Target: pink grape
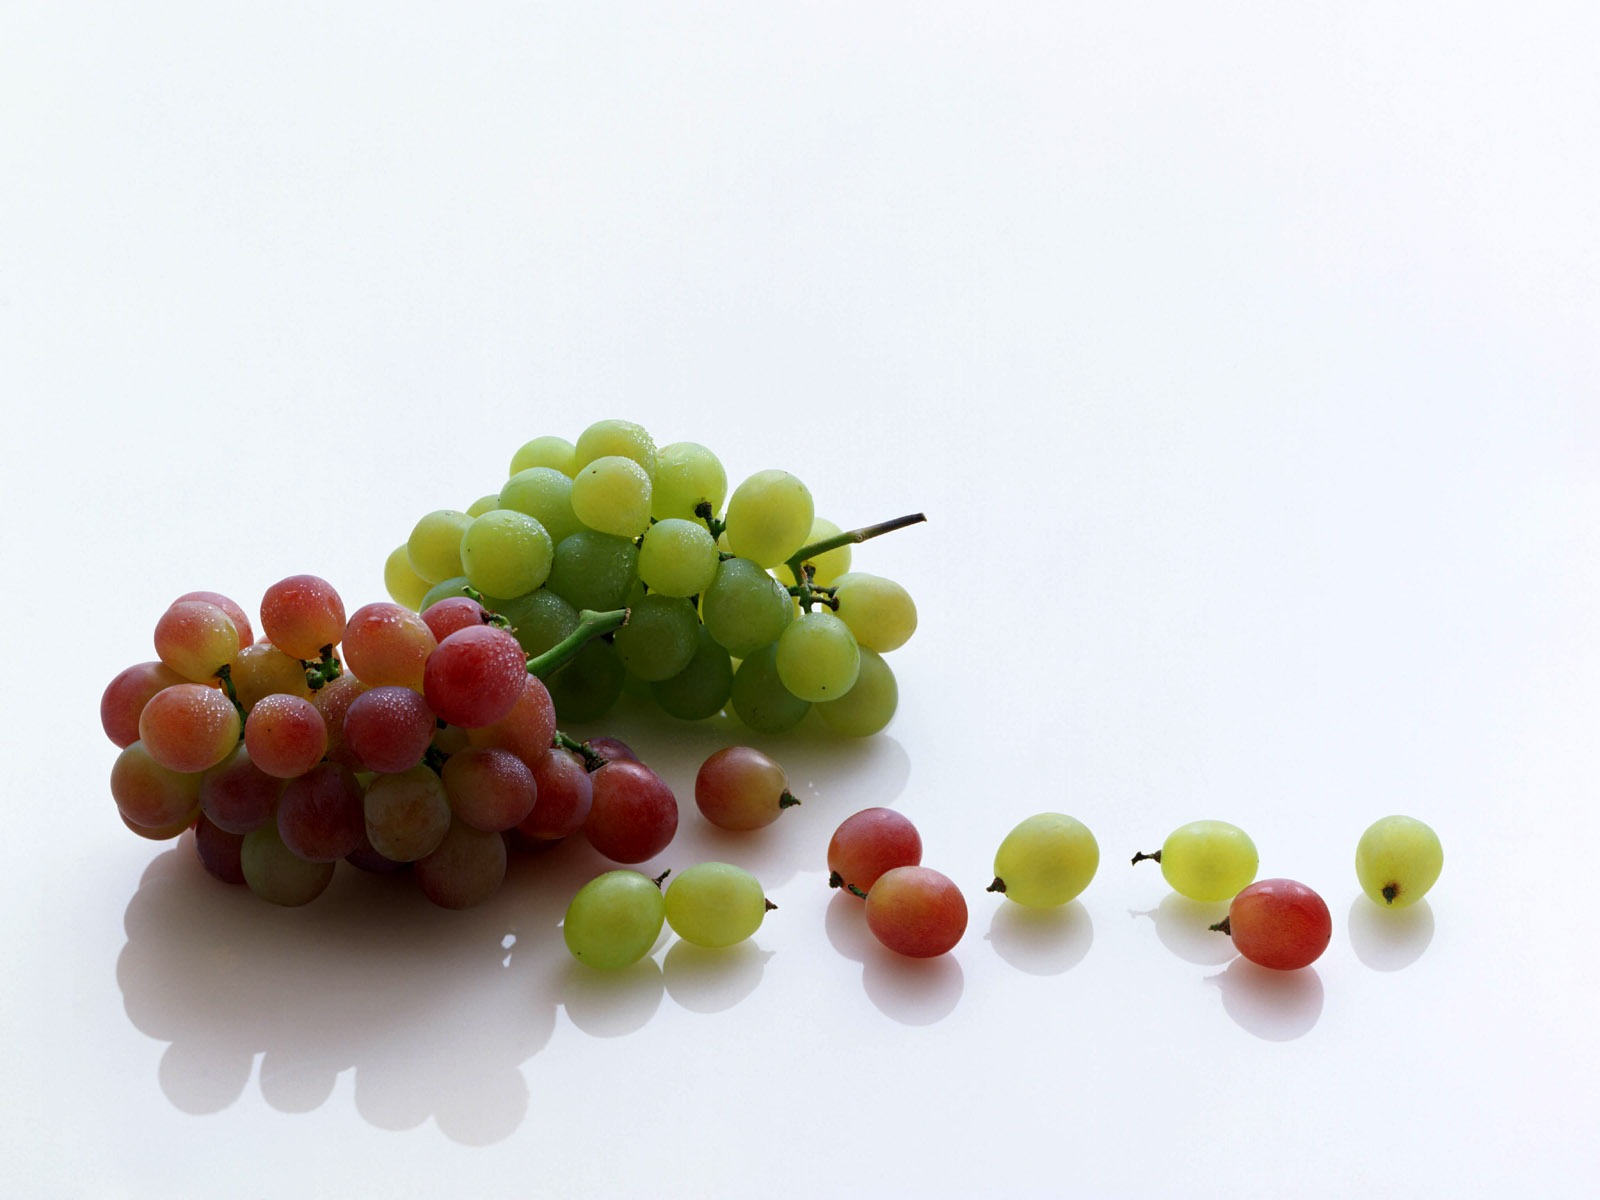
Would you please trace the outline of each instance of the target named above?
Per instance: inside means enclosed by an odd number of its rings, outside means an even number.
[[[441,778],[454,813],[461,821],[477,830],[497,833],[510,829],[526,818],[537,802],[535,775],[523,761],[506,750],[469,748],[451,756],[442,769]]]
[[[248,615],[243,608],[230,598],[217,592],[200,590],[187,592],[175,599],[174,603],[182,601],[203,601],[214,605],[223,610],[234,624],[241,646],[247,646],[255,642],[255,635]]]
[[[109,739],[120,748],[126,748],[139,738],[138,722],[145,704],[159,691],[185,680],[160,661],[149,661],[127,667],[113,678],[102,695],[100,710],[102,726]]]
[[[140,714],[140,740],[153,759],[172,770],[188,773],[203,771],[224,759],[238,742],[241,722],[235,706],[219,689],[198,683],[184,683],[168,687],[149,700]]]
[[[344,723],[349,708],[356,698],[369,689],[353,674],[345,672],[312,694],[311,701],[323,718],[328,734],[327,760],[356,769],[361,769],[361,763],[346,741]]]
[[[322,763],[287,783],[278,805],[276,823],[280,839],[293,854],[309,862],[333,862],[350,854],[361,845],[364,825],[363,791],[353,772],[334,764]]]
[[[586,743],[591,752],[609,761],[621,760],[640,761],[638,756],[628,744],[619,738],[608,736],[589,738]]]
[[[548,749],[531,764],[536,786],[536,799],[532,810],[517,826],[518,833],[538,841],[552,841],[571,835],[584,825],[592,805],[592,782],[581,757],[571,751],[553,747]]]
[[[965,931],[968,919],[967,905],[959,889],[948,877],[937,871],[918,865],[896,867],[884,872],[872,885],[866,898],[865,915],[870,932],[886,947],[908,957],[927,958],[943,955],[957,944]]]
[[[781,766],[761,751],[747,746],[731,746],[715,752],[702,763],[695,780],[695,800],[702,814],[714,825],[726,830],[746,831],[764,827],[774,822],[784,809],[799,803],[788,790],[786,776]]]
[[[346,667],[369,686],[396,685],[421,689],[424,665],[438,642],[431,629],[418,614],[398,604],[381,602],[363,606],[350,616],[343,631],[341,650]]]
[[[434,852],[416,861],[414,870],[417,881],[426,897],[438,906],[453,909],[463,909],[482,903],[497,891],[505,877],[507,860],[505,840],[500,833],[476,830],[460,821],[455,821]]]
[[[136,741],[122,751],[112,766],[110,781],[111,793],[119,811],[125,820],[144,829],[163,829],[181,822],[178,832],[190,824],[199,811],[201,778],[198,774],[178,772],[162,765],[152,757],[143,743]]]
[[[286,653],[303,660],[320,659],[324,648],[338,643],[346,623],[346,616],[340,595],[327,581],[312,575],[295,575],[273,584],[265,592],[261,606],[261,624],[268,640]]]
[[[891,869],[920,864],[922,849],[920,835],[910,820],[892,809],[876,807],[863,810],[847,818],[836,830],[829,844],[827,858],[830,874],[830,886],[843,887],[859,896],[865,896],[882,874]]]
[[[421,615],[422,620],[427,624],[436,641],[441,641],[459,629],[485,625],[488,614],[486,609],[477,601],[467,596],[452,596],[440,600],[427,608]]]
[[[208,682],[237,654],[241,646],[239,631],[225,611],[214,604],[197,600],[175,601],[158,620],[155,627],[154,642],[159,659],[184,679],[196,682]]]
[[[670,787],[649,767],[634,761],[618,760],[608,762],[591,774],[592,805],[582,828],[596,851],[618,863],[640,863],[660,853],[671,842],[678,825],[678,805]]]
[[[408,770],[421,762],[436,729],[435,717],[424,698],[408,688],[388,686],[368,689],[351,702],[344,718],[343,729],[345,745],[365,770],[392,774]]]
[[[412,862],[425,856],[437,848],[451,825],[451,812],[446,792],[440,777],[427,767],[417,766],[403,772],[377,775],[368,786],[364,801],[364,819],[366,838],[377,853],[395,862]]]
[[[527,674],[526,656],[514,637],[504,630],[489,625],[460,629],[440,642],[427,661],[424,676],[424,694],[432,710],[445,722],[469,728],[489,726],[509,714],[524,693]]]
[[[237,698],[247,713],[262,699],[278,692],[309,700],[313,698],[303,663],[266,642],[259,643],[243,646],[229,663],[230,678]]]
[[[243,835],[274,818],[285,780],[264,773],[252,760],[245,745],[240,744],[224,761],[207,770],[200,778],[199,797],[202,811],[211,822],[224,831]]]
[[[1316,891],[1297,881],[1279,878],[1256,881],[1239,892],[1231,902],[1227,918],[1213,929],[1230,933],[1241,956],[1261,966],[1278,970],[1294,970],[1310,965],[1324,952],[1331,939],[1331,915],[1325,902]]]
[[[328,744],[327,729],[320,714],[310,701],[293,695],[273,694],[261,699],[250,712],[244,727],[245,745],[255,765],[268,775],[286,779],[305,774],[322,759]]]
[[[490,725],[466,730],[466,737],[472,746],[508,750],[530,766],[551,746],[556,728],[557,715],[548,690],[542,681],[524,671],[523,692],[509,713]]]

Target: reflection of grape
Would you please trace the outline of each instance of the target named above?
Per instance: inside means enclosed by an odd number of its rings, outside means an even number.
[[[1294,970],[1307,966],[1320,956],[1331,940],[1331,916],[1323,899],[1307,885],[1288,879],[1269,879],[1256,882],[1240,891],[1231,902],[1228,918],[1212,929],[1231,934],[1239,953],[1257,965],[1279,970]]]
[[[647,876],[632,870],[614,870],[596,877],[579,890],[568,907],[563,925],[563,936],[570,953],[581,962],[598,968],[617,969],[633,964],[649,953],[661,931],[665,918],[665,901],[658,884]]]
[[[995,879],[989,890],[1002,892],[1007,898],[1028,907],[1047,908],[1069,903],[1085,889],[1096,873],[1100,857],[1097,842],[1087,827],[1073,817],[1057,813],[1042,813],[1024,820],[1003,839],[994,859]]]
[[[1441,843],[1435,831],[1422,821],[1404,815],[1394,815],[1378,820],[1364,832],[1357,846],[1356,869],[1359,882],[1364,892],[1375,901],[1388,907],[1401,908],[1414,903],[1425,895],[1437,880],[1442,870],[1443,854]]]
[[[680,873],[666,889],[664,903],[666,919],[677,936],[694,944],[711,948],[732,946],[752,936],[759,928],[770,905],[758,880],[742,868],[725,863],[708,862],[694,865]]]
[[[1168,836],[1161,849],[1153,854],[1135,854],[1133,863],[1149,858],[1157,861],[1168,884],[1180,894],[1199,901],[1228,900],[1254,879],[1259,860],[1255,844],[1242,829],[1220,820],[1201,820],[1181,827]]]

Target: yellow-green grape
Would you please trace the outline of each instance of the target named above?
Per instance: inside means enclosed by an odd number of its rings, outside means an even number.
[[[1259,863],[1258,852],[1251,838],[1237,826],[1218,820],[1201,820],[1184,825],[1168,836],[1161,849],[1153,854],[1136,854],[1132,860],[1154,859],[1160,864],[1163,876],[1174,890],[1191,899],[1204,902],[1230,900],[1254,880]]]
[[[573,481],[570,477],[551,467],[532,467],[513,475],[501,489],[496,507],[518,511],[537,519],[557,544],[566,536],[585,528],[573,511],[572,502]]]
[[[651,482],[645,468],[632,459],[618,455],[608,455],[596,459],[581,467],[573,481],[571,497],[573,512],[583,524],[596,531],[619,537],[634,538],[644,533],[650,523]]]
[[[847,543],[805,560],[812,568],[812,583],[819,587],[830,586],[850,569],[853,548]],[[815,544],[841,533],[839,526],[824,518],[815,517],[811,529],[803,545]]]
[[[834,583],[838,615],[852,631],[862,646],[884,653],[897,649],[911,637],[917,627],[917,614],[914,602],[904,587],[888,578],[860,572],[852,572],[839,576]]]
[[[711,584],[717,572],[719,557],[715,542],[704,524],[679,518],[667,518],[658,521],[645,532],[639,548],[638,571],[641,581],[655,592],[674,597],[689,597],[703,593]]]
[[[537,467],[552,468],[569,477],[575,473],[575,447],[565,439],[554,436],[540,436],[526,443],[515,452],[510,464],[508,475],[513,476],[524,470]]]
[[[1436,882],[1442,870],[1443,852],[1439,837],[1429,825],[1410,816],[1392,815],[1377,821],[1364,832],[1357,846],[1356,870],[1360,886],[1370,898],[1386,907],[1403,908],[1422,898]]]
[[[785,588],[766,571],[748,559],[730,558],[720,562],[712,583],[701,596],[701,617],[712,637],[735,657],[746,660],[756,651],[772,644],[795,616],[794,605]]]
[[[564,941],[574,957],[587,965],[604,969],[619,969],[640,961],[649,953],[660,934],[665,916],[665,904],[658,882],[636,871],[620,869],[604,873],[580,888],[568,906],[563,926]]]
[[[452,510],[437,510],[426,515],[417,522],[407,542],[408,559],[414,572],[431,585],[464,574],[460,557],[460,547],[462,536],[473,519],[463,512]]]
[[[492,596],[517,597],[538,589],[549,576],[555,549],[550,536],[539,522],[523,513],[504,509],[496,509],[473,520],[461,538],[460,557],[468,582],[474,589]]]
[[[814,504],[807,486],[795,476],[780,470],[763,470],[749,477],[737,487],[728,502],[725,530],[731,552],[767,568],[778,567],[805,545],[814,517]]]
[[[859,672],[854,684],[844,696],[814,706],[820,717],[834,731],[848,736],[863,737],[878,733],[890,723],[896,711],[898,702],[898,685],[892,670],[885,660],[874,651],[861,647]]]
[[[798,698],[815,703],[841,698],[851,691],[860,671],[860,648],[845,623],[830,612],[807,612],[783,629],[776,642],[776,669],[785,689]]]
[[[401,545],[389,554],[384,567],[384,582],[386,591],[394,601],[414,611],[419,611],[422,600],[430,586],[429,582],[418,575],[411,565],[407,546]]]
[[[998,848],[994,863],[995,879],[988,890],[1002,893],[1009,899],[1028,907],[1047,908],[1064,905],[1078,896],[1093,879],[1099,864],[1099,847],[1091,831],[1078,820],[1065,814],[1046,812],[1025,819],[1008,834]]]
[[[759,929],[767,911],[774,907],[766,899],[759,881],[747,871],[727,863],[705,862],[686,869],[668,885],[664,896],[666,921],[681,939],[703,947],[724,948],[745,941]]]
[[[495,509],[503,507],[499,501],[499,495],[496,493],[483,496],[473,502],[466,510],[467,516],[475,518]]]
[[[720,513],[727,494],[727,481],[725,471],[717,456],[704,446],[691,442],[676,442],[660,448],[653,477],[652,514],[658,521],[670,518],[698,519],[697,509],[703,504],[708,506],[712,515]]]
[[[618,456],[629,458],[641,466],[648,477],[653,478],[657,469],[658,457],[654,442],[649,433],[640,425],[623,420],[609,419],[592,424],[580,435],[575,446],[573,465],[573,478],[589,464],[603,457]]]

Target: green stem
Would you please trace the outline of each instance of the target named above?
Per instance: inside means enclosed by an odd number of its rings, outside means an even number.
[[[322,647],[320,660],[313,662],[303,662],[306,672],[307,682],[312,691],[317,691],[340,676],[342,672],[342,666],[334,651],[333,644]]]
[[[725,522],[716,518],[712,506],[709,501],[702,501],[695,507],[694,512],[697,517],[704,521],[714,541],[720,538],[726,527]]]
[[[914,513],[864,527],[840,533],[804,546],[788,559],[787,565],[798,581],[804,581],[803,566],[805,561],[842,546],[859,543],[905,527],[926,521],[924,513]]]
[[[225,663],[215,673],[220,682],[225,693],[237,712],[240,720],[240,740],[243,740],[245,723],[247,718],[247,713],[238,697],[236,689],[231,677],[231,665]]]
[[[565,664],[587,643],[626,624],[630,610],[623,608],[604,612],[586,609],[581,612],[578,626],[565,638],[541,654],[527,658],[527,670],[532,674],[543,679]]]
[[[593,750],[587,743],[574,738],[558,729],[554,734],[553,743],[555,747],[568,750],[579,755],[583,759],[586,771],[593,772],[605,765],[608,760]]]
[[[781,794],[779,798],[779,805],[780,809],[785,809],[791,807],[800,805],[801,801],[786,789]]]

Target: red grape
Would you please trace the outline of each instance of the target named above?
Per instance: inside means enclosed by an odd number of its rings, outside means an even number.
[[[884,872],[871,887],[866,898],[865,915],[869,929],[883,945],[903,955],[920,958],[936,957],[951,950],[964,934],[968,918],[967,907],[961,892],[949,878],[937,871],[921,866],[900,866]]]
[[[222,608],[203,600],[175,601],[158,620],[154,633],[154,644],[160,660],[185,679],[197,682],[207,682],[237,654],[241,646],[240,635],[232,620]]]
[[[514,754],[530,767],[551,747],[556,727],[556,711],[545,684],[537,678],[525,672],[522,694],[508,713],[490,725],[466,729],[466,739],[472,746],[505,750]]]
[[[176,598],[175,603],[183,601],[203,601],[214,605],[223,610],[234,624],[241,646],[248,646],[254,642],[255,636],[250,620],[244,609],[230,598],[216,592],[200,590],[187,592]]]
[[[344,744],[363,769],[385,773],[396,773],[408,770],[421,762],[436,729],[435,717],[424,698],[408,688],[388,686],[365,690],[351,702],[343,720]]]
[[[295,855],[309,862],[333,862],[354,852],[361,845],[364,827],[363,791],[353,772],[336,764],[322,763],[287,783],[278,806],[276,824],[281,841]]]
[[[1302,883],[1286,879],[1268,879],[1255,882],[1241,890],[1231,902],[1227,919],[1211,928],[1231,934],[1239,954],[1258,965],[1279,970],[1295,970],[1306,966],[1318,959],[1331,940],[1331,917],[1327,906],[1318,893]]]
[[[151,698],[142,710],[139,723],[140,741],[153,759],[171,770],[188,773],[203,771],[226,758],[237,744],[240,732],[240,716],[231,701],[219,689],[198,683],[183,683],[168,687]]]
[[[181,822],[178,831],[190,824],[199,810],[201,777],[197,774],[175,771],[156,761],[142,742],[136,741],[121,752],[112,767],[110,785],[113,798],[124,820],[143,829],[165,829]]]
[[[455,821],[435,851],[415,862],[414,873],[424,895],[435,904],[449,909],[463,909],[483,902],[496,892],[505,878],[507,858],[505,840],[500,833],[476,830],[459,821]]]
[[[428,658],[424,674],[424,694],[432,710],[445,722],[469,728],[489,726],[509,714],[524,693],[527,674],[526,657],[516,639],[503,629],[482,625],[461,629],[445,638]]]
[[[244,834],[225,831],[201,814],[195,826],[195,845],[197,854],[205,870],[214,877],[228,884],[243,885],[245,881],[241,864],[241,854]]]
[[[327,748],[328,738],[326,727],[320,714],[310,701],[296,696],[278,693],[263,697],[251,711],[244,726],[245,745],[254,764],[268,775],[286,779],[305,774],[321,760]]]
[[[486,832],[500,832],[511,828],[526,818],[536,802],[536,787],[534,773],[517,757],[505,750],[469,748],[451,756],[442,768],[441,777],[453,811],[460,820],[475,829]]]
[[[126,668],[113,678],[102,695],[100,711],[103,728],[110,740],[120,748],[126,748],[139,738],[138,723],[144,706],[154,695],[167,687],[184,682],[184,678],[159,661],[149,661]]]
[[[422,612],[421,617],[433,634],[436,641],[441,641],[459,629],[486,624],[487,612],[479,602],[467,596],[451,596],[438,601]]]
[[[920,835],[908,818],[891,809],[876,807],[857,812],[840,824],[831,839],[827,854],[831,886],[845,888],[859,896],[865,896],[883,873],[897,867],[920,864],[922,849]]]
[[[265,592],[261,606],[261,624],[268,641],[286,653],[303,660],[318,660],[325,648],[338,643],[347,621],[340,594],[327,581],[312,575],[295,575],[273,584]]]
[[[226,832],[245,834],[272,819],[285,781],[262,771],[252,760],[245,746],[240,744],[227,759],[206,771],[201,777],[199,796],[202,811],[211,822]]]
[[[380,602],[363,606],[351,615],[343,630],[341,647],[344,664],[368,686],[394,685],[421,689],[425,662],[437,644],[437,639],[429,626],[414,612],[395,603]]]
[[[614,760],[606,763],[591,774],[592,806],[582,828],[597,852],[615,861],[629,864],[642,862],[660,853],[672,840],[678,824],[677,800],[668,785],[647,765],[627,760]]]
[[[702,814],[714,825],[727,830],[742,831],[761,828],[774,822],[784,809],[799,803],[788,791],[786,776],[781,766],[759,750],[746,746],[731,746],[712,754],[701,765],[695,781],[695,800]]]
[[[536,783],[536,799],[533,809],[517,827],[519,833],[540,841],[553,841],[574,833],[585,823],[592,805],[592,782],[581,757],[571,751],[551,747],[531,764]]]

